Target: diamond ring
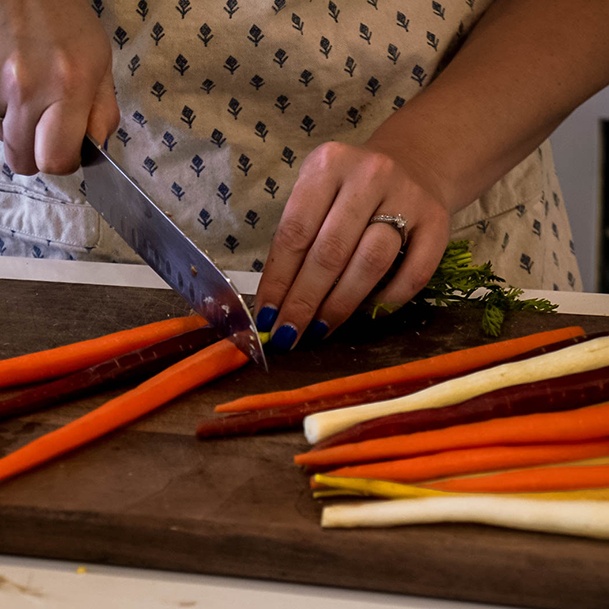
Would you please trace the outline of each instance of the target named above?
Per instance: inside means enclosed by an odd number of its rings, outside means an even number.
[[[380,223],[384,223],[389,225],[396,229],[400,235],[401,239],[401,250],[406,243],[408,234],[407,228],[408,220],[403,218],[401,214],[393,215],[380,214],[374,216],[370,219],[369,224]]]

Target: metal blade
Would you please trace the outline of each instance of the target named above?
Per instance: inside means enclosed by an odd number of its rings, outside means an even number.
[[[264,352],[252,317],[241,296],[229,279],[220,271],[206,254],[200,250],[123,170],[112,159],[99,145],[87,136],[83,144],[82,161],[88,201],[135,251],[177,292],[187,301],[192,308],[228,337],[244,352],[256,362],[266,366]]]

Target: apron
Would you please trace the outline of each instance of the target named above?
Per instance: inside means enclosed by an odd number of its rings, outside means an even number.
[[[424,0],[289,0],[227,1],[97,0],[91,3],[112,40],[117,97],[122,111],[121,125],[108,141],[109,152],[191,238],[224,269],[262,271],[273,234],[304,157],[317,145],[333,139],[356,144],[365,141],[379,124],[429,84],[450,58],[493,0],[464,0],[447,3]],[[454,216],[452,239],[471,239],[476,260],[491,260],[495,272],[519,288],[582,289],[566,211],[553,167],[549,143],[544,144],[471,206]],[[120,262],[141,262],[86,202],[86,187],[80,173],[68,177],[16,176],[5,163],[0,178],[0,254]]]

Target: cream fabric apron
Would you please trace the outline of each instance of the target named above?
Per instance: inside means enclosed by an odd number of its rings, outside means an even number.
[[[108,142],[109,151],[170,214],[174,220],[225,269],[262,271],[268,247],[303,158],[318,144],[330,140],[362,143],[382,121],[430,83],[493,0],[410,1],[386,0],[93,0],[91,4],[112,40],[117,95],[122,112],[121,126]],[[518,287],[582,289],[566,212],[554,170],[548,143],[543,145],[478,201],[454,217],[453,238],[471,238],[478,260],[491,260],[497,273]],[[0,180],[0,254],[7,255],[131,262],[139,261],[86,203],[86,188],[81,175],[57,178],[45,175],[17,177],[5,163]]]

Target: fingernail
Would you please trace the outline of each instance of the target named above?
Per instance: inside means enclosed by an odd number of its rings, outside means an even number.
[[[289,351],[295,343],[298,333],[295,327],[289,324],[281,325],[271,338],[271,343],[273,347],[280,351]]]
[[[277,318],[278,313],[278,309],[274,307],[270,306],[265,306],[260,309],[256,318],[256,325],[258,330],[262,332],[269,332],[271,329]]]
[[[313,320],[309,325],[304,333],[303,338],[308,342],[320,342],[326,335],[330,327],[324,321],[318,320]]]

